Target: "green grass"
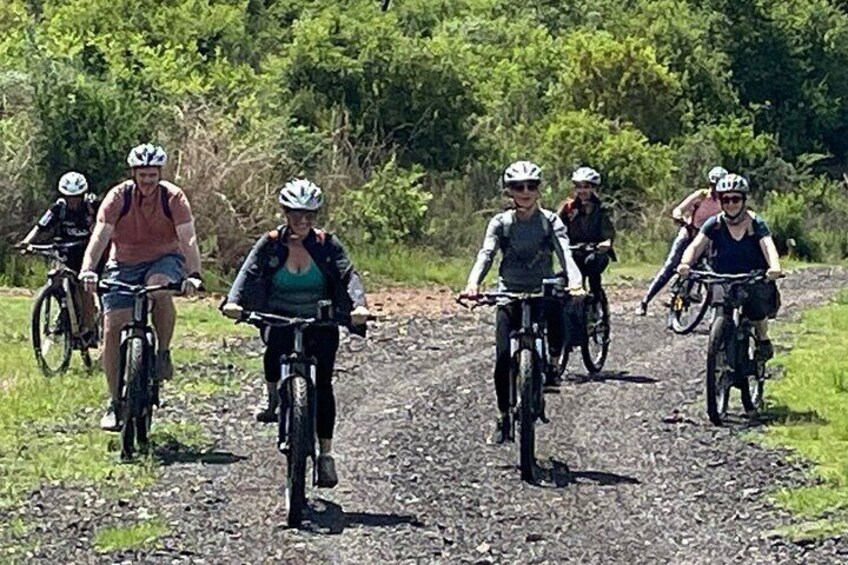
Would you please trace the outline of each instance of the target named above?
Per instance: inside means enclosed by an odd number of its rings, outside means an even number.
[[[158,539],[168,533],[168,528],[158,520],[152,519],[127,526],[108,528],[98,531],[94,539],[93,544],[98,551],[103,553],[136,548],[145,548],[149,549],[158,546]]]
[[[763,441],[770,445],[791,448],[798,456],[815,462],[814,473],[820,484],[796,489],[783,489],[775,494],[775,502],[809,522],[786,530],[791,537],[819,537],[848,532],[848,396],[848,364],[844,355],[848,347],[848,293],[842,293],[835,303],[805,313],[801,322],[783,334],[794,335],[795,344],[791,351],[776,358],[785,370],[783,378],[771,383],[768,392],[770,411],[778,420],[768,429]]]

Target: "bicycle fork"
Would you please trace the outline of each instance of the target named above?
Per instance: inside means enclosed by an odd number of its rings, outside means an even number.
[[[288,433],[290,429],[291,411],[292,407],[289,399],[290,381],[294,378],[301,378],[305,374],[309,374],[306,379],[307,389],[307,400],[310,416],[308,420],[306,433],[307,439],[307,451],[312,462],[313,485],[317,483],[316,449],[315,442],[315,424],[317,420],[317,413],[316,384],[317,376],[315,364],[301,358],[295,354],[283,360],[281,364],[281,378],[277,385],[278,404],[280,413],[278,420],[278,448],[282,453],[287,455]]]

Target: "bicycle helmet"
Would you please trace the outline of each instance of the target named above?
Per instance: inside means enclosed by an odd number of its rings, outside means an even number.
[[[88,188],[88,184],[85,176],[77,172],[72,171],[66,173],[59,179],[58,186],[58,191],[62,194],[68,196],[78,196],[87,192]]]
[[[285,208],[291,210],[297,210],[316,211],[321,208],[323,201],[322,191],[317,185],[306,179],[295,179],[285,184],[280,191],[278,199],[279,203]]]
[[[136,146],[128,153],[127,162],[131,168],[142,167],[161,167],[165,165],[167,161],[167,156],[164,149],[160,146],[148,143]]]
[[[542,171],[539,166],[529,161],[516,161],[508,166],[503,173],[503,185],[507,186],[514,183],[528,182],[535,183],[541,183],[541,175]]]
[[[735,192],[747,195],[749,191],[749,184],[745,177],[730,172],[719,181],[716,187],[716,193],[724,193]]]
[[[601,184],[601,176],[599,172],[592,168],[583,166],[574,171],[571,179],[573,183],[587,183],[597,187]]]
[[[707,176],[709,183],[715,185],[723,178],[729,173],[725,168],[718,166],[715,167],[711,168],[707,174]]]

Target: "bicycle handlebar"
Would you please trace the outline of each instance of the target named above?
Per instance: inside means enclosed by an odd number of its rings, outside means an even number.
[[[243,311],[241,318],[235,320],[235,323],[248,323],[257,326],[291,326],[304,325],[327,326],[337,326],[347,324],[344,321],[335,319],[319,319],[315,317],[306,318],[300,317],[293,317],[276,314],[254,311]],[[366,321],[375,321],[379,319],[377,316],[369,315]]]
[[[98,291],[105,292],[112,290],[116,290],[120,293],[135,295],[143,295],[161,290],[181,292],[183,288],[184,279],[164,284],[154,285],[133,285],[119,281],[99,280],[97,287]]]
[[[724,283],[739,284],[743,284],[759,282],[766,279],[766,271],[762,270],[756,270],[748,273],[726,274],[700,270],[690,270],[688,278],[709,284],[720,284]],[[782,273],[779,278],[784,278],[785,274]]]

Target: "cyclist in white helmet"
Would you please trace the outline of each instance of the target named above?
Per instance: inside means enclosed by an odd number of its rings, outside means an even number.
[[[512,292],[532,292],[541,290],[543,279],[559,274],[566,274],[571,295],[583,295],[581,274],[571,255],[568,236],[565,226],[556,214],[540,206],[541,168],[530,161],[517,161],[505,169],[502,179],[503,188],[512,200],[514,208],[498,214],[488,223],[483,243],[461,296],[472,297],[478,295],[481,284],[492,264],[498,248],[502,254],[499,270],[498,290]],[[520,313],[516,304],[497,307],[496,315],[496,361],[494,371],[495,389],[499,413],[496,424],[494,439],[496,444],[506,441],[511,424],[509,414],[510,332],[521,324]],[[563,309],[555,306],[546,308],[544,312],[549,330],[551,353],[555,358],[561,351],[563,339]]]
[[[131,149],[127,158],[131,178],[115,186],[107,193],[99,210],[93,234],[85,253],[80,277],[89,291],[95,292],[98,276],[94,269],[111,242],[111,248],[103,278],[130,284],[165,284],[185,280],[185,293],[191,293],[200,287],[200,255],[191,208],[182,188],[162,179],[162,167],[168,162],[164,148],[151,144],[143,144]],[[111,400],[99,425],[106,430],[118,430],[120,426],[116,413],[120,342],[120,331],[132,318],[132,296],[113,292],[103,296],[104,326],[103,369],[106,374]],[[158,340],[156,367],[157,379],[169,379],[174,372],[169,349],[177,316],[170,293],[161,292],[152,297],[152,318]]]
[[[638,314],[642,316],[646,315],[649,302],[654,298],[671,279],[685,249],[693,240],[697,232],[707,220],[721,212],[721,207],[716,190],[717,183],[728,174],[727,170],[719,166],[715,166],[707,172],[708,188],[696,190],[677,205],[672,212],[672,217],[682,224],[672,244],[666,260],[653,279],[640,304]]]
[[[613,246],[616,234],[610,211],[600,199],[597,193],[602,181],[600,173],[591,167],[581,166],[574,171],[571,178],[574,189],[574,196],[564,201],[561,205],[558,213],[567,228],[572,244],[584,243],[597,245],[597,249],[593,251],[578,250],[573,253],[575,261],[583,274],[587,277],[590,289],[597,297],[601,286],[602,275],[611,260],[617,260]]]
[[[765,271],[769,280],[747,287],[747,293],[743,306],[743,313],[753,324],[758,342],[758,353],[762,359],[767,360],[773,356],[774,350],[768,334],[768,319],[775,317],[780,306],[780,297],[775,280],[782,276],[782,270],[777,250],[766,222],[758,215],[748,209],[749,183],[743,176],[729,173],[720,180],[716,188],[721,207],[721,213],[708,219],[703,225],[692,243],[685,251],[676,272],[683,277],[688,276],[691,267],[701,254],[711,245],[711,267],[718,274],[739,274],[759,270]]]
[[[33,228],[18,245],[22,247],[49,239],[54,242],[65,243],[79,242],[80,246],[68,248],[66,264],[70,269],[79,272],[82,266],[85,247],[91,236],[100,202],[95,195],[90,192],[87,178],[79,172],[72,171],[61,175],[58,184],[59,198],[41,217]],[[96,334],[94,326],[96,318],[96,310],[94,297],[87,293],[80,293],[84,331],[81,336],[83,342],[91,342]]]
[[[315,317],[320,300],[332,299],[334,318],[349,321],[348,328],[354,334],[365,335],[368,312],[365,294],[361,281],[339,239],[314,225],[323,202],[321,189],[308,179],[295,179],[283,186],[278,198],[287,223],[260,237],[242,265],[222,309],[225,315],[238,319],[245,310],[300,317]],[[316,357],[316,430],[319,441],[318,486],[332,489],[338,482],[332,451],[336,406],[332,383],[332,377],[339,340],[337,327],[308,327],[304,335],[306,351]],[[257,421],[276,422],[280,399],[276,385],[280,380],[280,356],[291,352],[293,345],[293,329],[286,327],[275,327],[263,333],[267,405],[256,414]]]

